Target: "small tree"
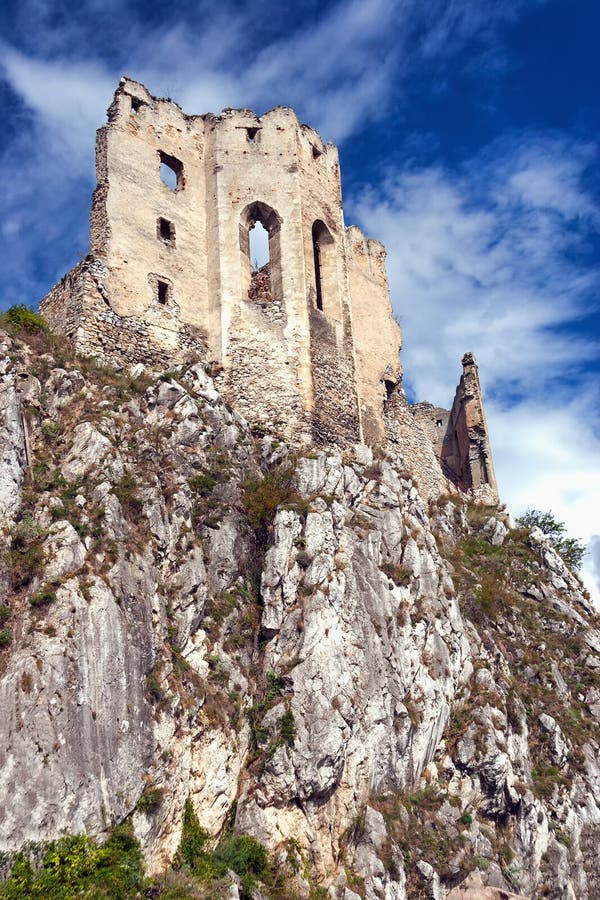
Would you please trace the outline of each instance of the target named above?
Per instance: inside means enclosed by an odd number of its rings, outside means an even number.
[[[24,331],[31,333],[44,332],[48,330],[48,326],[44,319],[30,307],[21,304],[12,306],[3,313],[0,313],[0,327],[4,328],[8,327],[9,330]]]
[[[529,528],[538,527],[548,538],[551,544],[569,567],[577,571],[580,569],[586,550],[585,546],[581,540],[565,536],[566,528],[565,524],[556,520],[554,514],[550,511],[545,512],[529,508],[517,521],[520,526]]]

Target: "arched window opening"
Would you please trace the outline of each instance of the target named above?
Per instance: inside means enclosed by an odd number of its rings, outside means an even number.
[[[316,220],[312,227],[312,235],[316,299],[316,305],[318,309],[338,319],[337,311],[338,300],[337,265],[334,239],[326,225],[320,220]]]
[[[243,209],[240,220],[240,247],[242,254],[242,297],[252,300],[263,302],[282,299],[281,253],[280,242],[280,233],[281,219],[273,209],[260,201],[255,201]]]
[[[249,249],[251,272],[251,280],[248,292],[248,299],[266,302],[273,300],[271,287],[269,241],[269,233],[260,220],[249,228]]]
[[[170,190],[175,191],[183,189],[184,185],[183,163],[180,160],[159,150],[160,166],[160,175],[163,182]]]

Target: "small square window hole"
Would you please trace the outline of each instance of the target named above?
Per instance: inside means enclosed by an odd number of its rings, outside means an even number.
[[[159,217],[157,221],[157,234],[158,238],[168,245],[173,246],[175,245],[175,227],[173,223],[165,218]]]
[[[158,302],[162,305],[166,305],[168,303],[169,295],[169,287],[168,283],[159,279],[157,282],[157,298]]]

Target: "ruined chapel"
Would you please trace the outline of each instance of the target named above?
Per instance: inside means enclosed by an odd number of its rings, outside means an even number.
[[[424,403],[409,406],[402,390],[400,356],[401,335],[390,304],[383,244],[344,224],[338,149],[299,121],[291,108],[277,107],[260,117],[250,110],[225,110],[219,115],[186,115],[174,101],[154,98],[142,84],[123,77],[109,107],[107,124],[97,131],[96,182],[90,220],[90,253],[41,300],[40,309],[53,330],[68,337],[78,352],[118,365],[144,364],[161,370],[197,358],[209,363],[220,391],[252,424],[280,432],[286,439],[307,444],[395,444],[418,473],[425,492],[440,493],[447,482],[492,503],[498,499],[477,366],[471,353],[463,356],[463,373],[450,411]],[[259,222],[268,234],[269,264],[253,272],[249,234]]]

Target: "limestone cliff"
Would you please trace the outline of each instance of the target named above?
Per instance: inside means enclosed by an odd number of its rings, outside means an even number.
[[[1,335],[0,351],[0,516],[5,524],[1,546],[0,753],[0,848],[8,851],[74,831],[105,838],[114,826],[130,816],[150,874],[163,872],[177,853],[187,799],[215,842],[228,830],[252,835],[268,847],[283,882],[254,896],[365,898],[529,896],[591,898],[599,896],[600,760],[600,630],[581,585],[539,533],[516,529],[505,510],[475,505],[459,493],[423,499],[395,444],[374,454],[368,447],[297,453],[226,407],[201,362],[158,375],[139,366],[116,374],[72,356],[56,339]],[[240,896],[236,880],[177,896]]]

